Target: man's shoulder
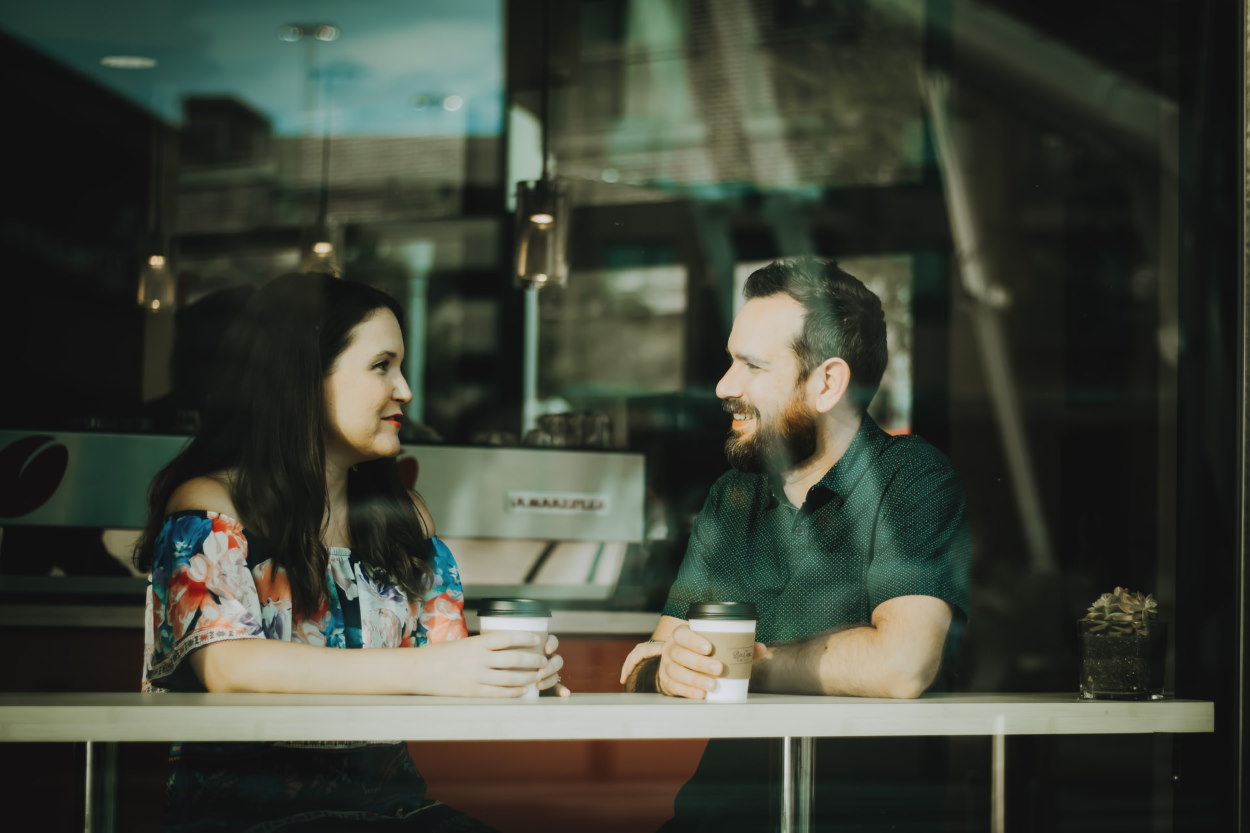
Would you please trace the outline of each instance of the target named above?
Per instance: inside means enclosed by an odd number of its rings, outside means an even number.
[[[958,478],[958,472],[953,463],[945,453],[920,436],[912,434],[888,435],[882,444],[880,453],[877,458],[877,464],[891,474],[909,479],[950,478]]]

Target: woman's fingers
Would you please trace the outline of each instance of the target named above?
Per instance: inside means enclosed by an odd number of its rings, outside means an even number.
[[[558,684],[560,680],[560,671],[564,664],[562,656],[557,655],[548,658],[547,662],[539,673],[540,677],[538,684],[540,690],[550,688]]]
[[[543,635],[533,631],[491,631],[469,639],[478,639],[483,646],[490,650],[501,650],[511,648],[528,648],[540,651],[546,640]]]
[[[485,684],[498,687],[519,689],[517,693],[522,693],[522,690],[539,682],[539,678],[536,672],[531,671],[504,669],[489,669],[481,675],[481,682]]]
[[[560,643],[555,636],[523,631],[493,631],[460,641],[462,648],[469,649],[476,658],[477,671],[473,675],[475,680],[473,696],[509,698],[521,696],[533,686],[566,698],[571,692],[560,683],[560,672],[565,661],[556,651]]]
[[[519,650],[502,650],[490,652],[485,659],[489,668],[540,671],[547,665],[549,658],[541,653]]]

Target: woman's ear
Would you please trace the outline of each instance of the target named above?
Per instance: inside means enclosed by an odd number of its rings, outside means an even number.
[[[851,379],[850,368],[846,361],[836,356],[826,360],[813,371],[811,381],[815,398],[814,405],[818,413],[826,413],[832,410],[846,395]]]

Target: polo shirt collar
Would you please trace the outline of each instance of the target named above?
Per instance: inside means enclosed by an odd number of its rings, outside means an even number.
[[[840,506],[868,469],[889,435],[881,429],[869,415],[865,413],[854,438],[842,456],[810,490],[802,508],[808,513],[815,511],[831,501]],[[782,503],[784,492],[780,477],[771,474],[768,479],[771,499],[768,508],[774,508]]]

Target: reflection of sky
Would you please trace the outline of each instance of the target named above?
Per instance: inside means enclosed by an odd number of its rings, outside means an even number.
[[[233,95],[269,118],[280,135],[323,129],[322,114],[316,104],[324,91],[328,123],[334,135],[498,134],[502,124],[503,80],[502,0],[115,0],[44,0],[0,5],[0,26],[44,53],[107,86],[174,124],[181,120],[181,99],[188,95]],[[327,43],[282,42],[277,36],[280,25],[326,21],[340,27],[340,39]],[[102,56],[122,54],[156,58],[157,67],[144,70],[111,69],[100,65]],[[439,102],[449,94],[463,98],[463,108],[448,112]],[[413,105],[419,96],[431,97],[433,103],[422,110]],[[318,71],[306,72],[310,52]]]

